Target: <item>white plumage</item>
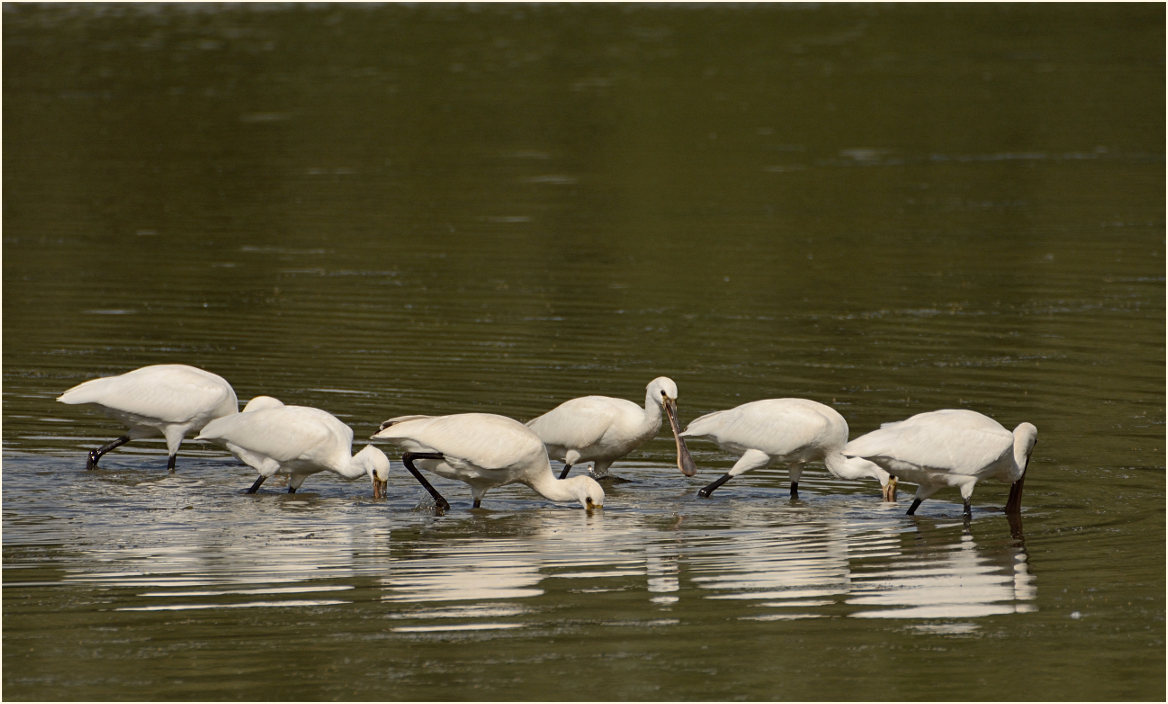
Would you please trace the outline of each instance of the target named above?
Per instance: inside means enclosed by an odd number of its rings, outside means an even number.
[[[168,450],[168,469],[174,472],[177,452],[185,435],[189,432],[198,430],[213,419],[238,412],[238,400],[230,384],[220,376],[191,366],[178,364],[164,364],[143,367],[120,375],[89,380],[66,391],[56,400],[63,403],[89,405],[122,422],[128,429],[126,433],[113,441],[89,453],[86,469],[95,469],[100,458],[109,451],[131,440],[162,435],[165,439]]]
[[[260,476],[246,493],[254,493],[267,478],[277,473],[289,476],[288,492],[295,493],[308,475],[323,471],[330,471],[350,480],[365,475],[372,480],[374,498],[384,498],[390,464],[384,453],[371,445],[352,456],[353,431],[330,413],[316,408],[284,405],[272,397],[258,397],[250,402],[244,412],[223,417],[208,423],[196,439],[215,442],[225,447],[247,465],[257,470]]]
[[[373,438],[387,440],[406,450],[403,460],[407,468],[434,498],[439,508],[446,510],[450,505],[422,476],[415,465],[444,477],[465,482],[471,487],[474,508],[480,507],[482,497],[488,489],[517,482],[525,484],[552,501],[578,501],[587,509],[603,506],[604,492],[596,480],[583,476],[558,480],[552,472],[544,445],[540,438],[522,423],[503,416],[481,413],[466,413],[443,416],[405,416],[386,420]]]
[[[544,443],[550,456],[561,459],[565,465],[559,477],[566,477],[572,466],[580,462],[594,461],[593,475],[604,479],[612,462],[631,452],[656,435],[660,427],[664,409],[676,442],[678,467],[687,476],[693,476],[696,470],[681,435],[677,417],[677,385],[668,377],[658,377],[648,384],[643,408],[627,400],[603,396],[589,396],[568,400],[544,414],[529,421],[527,425]]]
[[[1021,423],[1011,432],[992,419],[975,411],[960,409],[946,409],[918,414],[902,421],[889,423],[848,443],[843,452],[844,456],[862,458],[879,465],[895,476],[919,485],[908,514],[912,515],[922,501],[948,485],[959,488],[964,504],[964,515],[971,516],[971,497],[977,480],[990,477],[1013,483],[1005,511],[1010,514],[1019,514],[1026,469],[1037,438],[1037,428],[1028,422]]]
[[[282,406],[284,405],[281,401],[273,397],[264,395],[260,395],[253,398],[245,405],[242,412],[247,412]]]
[[[880,467],[861,459],[847,459],[841,453],[847,442],[848,426],[843,416],[830,407],[812,400],[798,398],[760,399],[731,409],[713,412],[693,420],[682,433],[682,437],[708,437],[726,451],[743,453],[733,467],[724,475],[699,491],[699,496],[706,497],[731,478],[775,462],[788,465],[791,484],[790,494],[793,499],[798,497],[798,482],[805,462],[822,461],[831,474],[844,479],[876,478],[882,484],[884,500],[895,500],[895,481]]]

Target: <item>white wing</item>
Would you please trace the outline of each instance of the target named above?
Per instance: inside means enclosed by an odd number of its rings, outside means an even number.
[[[440,452],[453,467],[463,463],[486,469],[500,469],[531,462],[546,454],[543,443],[533,432],[517,421],[503,416],[481,413],[469,413],[444,416],[407,416],[386,421],[374,438],[388,440],[411,452]]]
[[[243,448],[252,454],[271,458],[282,464],[295,461],[329,467],[350,456],[353,434],[349,427],[330,414],[320,409],[297,406],[280,406],[272,408],[235,414],[214,420],[205,427],[197,439],[210,440]]]
[[[788,398],[784,399],[767,399],[746,403],[738,407],[701,416],[690,423],[681,435],[689,437],[709,437],[721,445],[742,451],[755,448],[773,456],[786,456],[810,445],[820,446],[834,442],[837,447],[846,441],[847,427],[841,416],[832,409],[814,401]]]
[[[634,416],[643,414],[643,409],[626,400],[602,396],[588,396],[568,400],[544,414],[528,422],[527,426],[547,445],[568,449],[581,449],[597,444],[608,430],[632,412]]]
[[[917,415],[903,421],[885,424],[880,428],[854,440],[844,448],[844,455],[863,457],[883,465],[901,463],[914,468],[948,471],[959,474],[973,474],[1011,455],[1013,448],[1013,435],[995,421],[979,413],[962,409],[947,409]]]
[[[184,365],[152,365],[117,376],[89,380],[65,392],[56,400],[69,404],[97,404],[126,414],[178,424],[189,422],[220,407],[237,406],[237,401],[233,390],[227,382],[217,375]]]

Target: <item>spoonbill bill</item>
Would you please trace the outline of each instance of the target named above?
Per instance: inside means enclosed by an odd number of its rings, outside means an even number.
[[[87,470],[96,469],[100,458],[108,452],[134,439],[161,436],[165,438],[168,451],[168,471],[175,472],[177,452],[187,432],[201,430],[210,420],[238,413],[238,401],[232,386],[222,377],[195,367],[181,364],[161,364],[142,367],[119,375],[88,380],[64,392],[56,400],[63,403],[90,406],[123,423],[129,430],[109,443],[91,451],[87,459]]]
[[[678,467],[685,476],[694,476],[696,469],[680,432],[676,401],[679,392],[674,381],[663,376],[654,379],[647,385],[644,408],[624,399],[593,395],[568,400],[540,416],[529,421],[527,425],[544,443],[550,456],[560,459],[565,463],[559,478],[565,478],[573,465],[585,461],[594,461],[593,476],[602,479],[608,477],[608,468],[616,460],[628,454],[656,435],[660,427],[664,408],[676,443]]]
[[[1022,491],[1029,459],[1037,440],[1037,428],[1028,422],[1021,423],[1011,432],[994,420],[978,412],[964,409],[945,409],[918,414],[902,421],[889,423],[848,443],[843,450],[844,456],[865,459],[880,466],[897,477],[919,485],[907,515],[913,515],[920,504],[940,489],[948,486],[959,487],[963,501],[965,518],[971,517],[971,497],[976,483],[982,478],[994,478],[1012,483],[1005,511],[1009,515],[1020,515]]]
[[[842,479],[876,478],[881,484],[884,501],[895,501],[896,479],[879,466],[861,459],[847,459],[841,452],[847,443],[848,426],[844,418],[832,408],[816,401],[799,398],[780,398],[752,401],[733,408],[704,415],[692,421],[681,435],[685,437],[707,437],[727,451],[743,454],[728,472],[698,492],[699,496],[706,497],[731,478],[764,466],[773,461],[789,465],[790,498],[798,498],[798,483],[805,462],[822,461],[830,473]]]
[[[196,439],[213,442],[225,447],[239,459],[259,472],[259,477],[245,493],[255,493],[267,478],[277,473],[289,476],[288,493],[294,493],[309,475],[323,471],[330,471],[348,479],[356,479],[363,475],[371,478],[374,499],[385,498],[390,462],[382,451],[370,444],[352,456],[353,431],[330,413],[316,408],[283,404],[270,397],[259,397],[248,404],[249,410],[219,418],[207,424]]]
[[[441,416],[411,415],[386,420],[372,439],[388,440],[404,449],[403,462],[420,484],[430,493],[441,510],[449,509],[449,504],[419,471],[417,466],[446,478],[463,481],[471,487],[474,508],[479,508],[486,490],[511,483],[523,483],[548,499],[555,502],[577,501],[587,510],[604,506],[604,491],[594,479],[584,476],[557,479],[552,470],[543,442],[533,431],[518,421],[499,415],[483,413],[465,413]]]

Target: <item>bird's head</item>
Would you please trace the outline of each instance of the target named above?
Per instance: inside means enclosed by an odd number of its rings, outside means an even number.
[[[678,389],[676,383],[668,377],[662,376],[652,380],[647,387],[647,392],[656,402],[665,407],[668,402],[672,402],[675,406],[678,395]]]
[[[1021,468],[1021,472],[1017,479],[1013,482],[1005,508],[1007,515],[1016,516],[1020,515],[1022,494],[1027,471],[1032,451],[1037,442],[1037,428],[1029,422],[1023,422],[1013,430],[1015,463]]]
[[[588,511],[599,509],[603,507],[605,495],[602,487],[597,481],[587,476],[582,475],[563,480],[574,483],[573,488],[579,501],[583,507]]]
[[[390,470],[390,462],[387,456],[379,449],[367,444],[355,457],[355,460],[360,463],[366,474],[372,480],[373,498],[377,500],[386,498],[388,478]]]
[[[1021,450],[1028,460],[1033,449],[1037,442],[1037,427],[1028,422],[1023,422],[1016,427],[1013,432],[1015,439],[1015,447]]]
[[[685,476],[695,476],[696,468],[681,433],[676,401],[678,396],[677,384],[670,378],[662,376],[653,380],[647,387],[647,394],[663,408],[668,419],[677,449],[677,459],[679,468]]]

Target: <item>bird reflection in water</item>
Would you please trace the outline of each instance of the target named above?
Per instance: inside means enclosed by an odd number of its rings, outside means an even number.
[[[863,608],[850,616],[862,618],[965,619],[1012,613],[1028,613],[1036,610],[1037,589],[1024,542],[1021,537],[1021,518],[1011,521],[1011,540],[987,536],[979,543],[967,526],[957,526],[922,520],[915,522],[917,530],[909,534],[899,555],[887,560],[858,563],[853,575],[854,593],[847,603]],[[953,540],[953,528],[960,528],[959,536]]]

